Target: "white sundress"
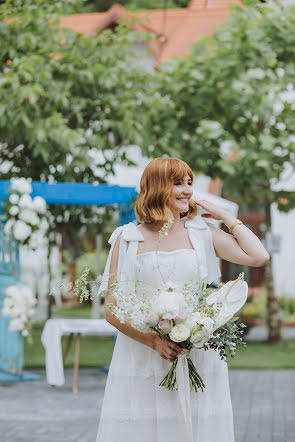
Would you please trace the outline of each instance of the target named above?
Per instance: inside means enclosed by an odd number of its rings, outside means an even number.
[[[155,350],[130,338],[119,331],[116,342],[106,384],[96,442],[182,442],[183,438],[179,422],[176,391],[169,391],[158,385],[171,366],[171,362],[163,359]],[[135,224],[130,223],[115,230],[110,239],[111,247],[100,291],[107,289],[110,262],[113,248],[118,236],[122,233],[120,245],[118,268],[118,279],[124,281],[124,276],[128,275],[128,287],[137,280],[148,285],[151,290],[159,288],[163,285],[163,279],[178,285],[190,284],[211,283],[221,275],[213,246],[211,232],[201,216],[185,222],[193,249],[181,249],[170,252],[148,252],[137,255],[138,241],[143,241],[143,237]],[[206,386],[205,391],[191,392],[190,396],[193,433],[193,442],[234,442],[233,418],[228,376],[228,368],[226,362],[221,360],[219,354],[215,350],[191,349],[190,356]]]

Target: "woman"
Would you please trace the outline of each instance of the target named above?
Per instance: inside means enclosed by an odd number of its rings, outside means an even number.
[[[100,291],[108,289],[105,304],[106,319],[119,331],[108,375],[97,438],[97,442],[180,442],[185,440],[179,424],[176,391],[170,391],[158,385],[171,366],[171,362],[182,350],[177,344],[161,338],[153,332],[143,333],[132,327],[128,321],[122,323],[109,311],[108,303],[116,304],[110,288],[114,282],[121,281],[130,290],[139,290],[143,283],[153,292],[169,282],[181,287],[185,284],[198,284],[201,280],[208,284],[218,279],[220,272],[217,257],[239,264],[251,266],[262,266],[269,260],[269,256],[259,240],[252,232],[231,214],[206,201],[193,202],[192,197],[193,172],[185,162],[172,158],[155,158],[146,168],[141,178],[139,194],[135,206],[136,217],[141,223],[138,227],[133,223],[117,228],[110,238],[111,247]],[[192,349],[190,356],[206,385],[205,392],[191,393],[191,408],[194,442],[234,442],[231,401],[229,389],[227,365],[215,350]],[[230,235],[196,215],[198,206],[202,207],[209,217],[222,221],[231,230]],[[169,220],[174,220],[168,232],[159,238],[159,232]]]

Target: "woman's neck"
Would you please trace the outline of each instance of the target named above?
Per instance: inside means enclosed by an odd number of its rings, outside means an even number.
[[[169,229],[169,231],[176,231],[180,229],[183,223],[181,220],[180,215],[180,213],[174,213],[173,216],[173,223]],[[155,230],[159,231],[166,223],[162,221],[157,221],[149,225]]]

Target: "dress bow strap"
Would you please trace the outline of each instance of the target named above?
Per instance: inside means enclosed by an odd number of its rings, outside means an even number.
[[[118,279],[123,265],[127,250],[127,242],[133,242],[144,241],[143,235],[142,235],[133,222],[127,224],[116,228],[109,238],[108,242],[111,246],[111,248],[107,260],[104,272],[102,279],[101,284],[98,291],[98,295],[103,292],[107,290],[110,273],[110,267],[111,259],[116,241],[122,233],[120,244],[118,266],[118,271],[117,273]]]

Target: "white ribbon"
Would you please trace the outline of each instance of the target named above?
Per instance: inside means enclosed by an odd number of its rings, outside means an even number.
[[[176,379],[178,387],[177,389],[178,395],[179,417],[180,421],[181,433],[181,442],[193,442],[192,422],[191,415],[190,393],[189,374],[188,363],[187,358],[189,355],[189,351],[184,349],[184,354],[180,354],[178,357],[178,361],[176,367]]]

